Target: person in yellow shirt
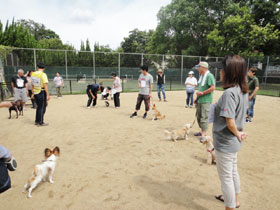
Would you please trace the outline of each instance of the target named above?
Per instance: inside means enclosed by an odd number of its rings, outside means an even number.
[[[31,85],[32,93],[32,98],[34,97],[37,105],[35,121],[35,125],[42,126],[47,126],[48,124],[49,123],[44,123],[44,115],[46,111],[47,101],[51,100],[50,99],[50,96],[48,90],[48,80],[47,76],[44,72],[46,66],[42,63],[38,63],[37,66],[37,71],[32,73],[31,79],[32,81],[32,87]]]

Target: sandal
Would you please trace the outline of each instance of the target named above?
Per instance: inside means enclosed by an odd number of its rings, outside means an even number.
[[[219,195],[214,197],[216,198],[216,199],[222,202],[224,202],[224,200],[223,195]]]
[[[224,200],[223,195],[217,195],[219,196],[215,196],[216,199],[222,202],[224,202]],[[241,205],[237,205],[236,208],[239,208],[240,206]]]
[[[202,135],[201,132],[198,132],[193,135],[195,136],[201,136]]]

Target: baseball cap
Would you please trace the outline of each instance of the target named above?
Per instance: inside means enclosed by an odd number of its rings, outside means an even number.
[[[194,74],[194,72],[193,71],[189,71],[188,74]]]
[[[194,67],[197,67],[195,68],[202,67],[207,68],[207,70],[209,66],[207,62],[203,61],[202,61]]]

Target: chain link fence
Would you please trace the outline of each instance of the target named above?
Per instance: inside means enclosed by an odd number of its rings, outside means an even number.
[[[158,68],[162,68],[166,76],[166,90],[180,90],[185,89],[184,83],[189,71],[197,64],[201,61],[214,62],[224,59],[220,57],[190,56],[182,55],[165,55],[137,53],[99,52],[64,50],[36,49],[15,48],[7,55],[3,62],[5,83],[6,88],[12,77],[16,75],[18,69],[22,69],[26,72],[30,70],[35,70],[37,62],[42,62],[47,66],[45,71],[50,81],[50,92],[54,94],[55,90],[52,80],[58,71],[64,79],[65,84],[64,93],[69,94],[84,93],[87,85],[91,83],[97,83],[102,82],[106,86],[112,86],[112,81],[110,78],[110,72],[116,72],[122,80],[124,92],[134,91],[138,90],[137,80],[140,73],[140,65],[147,65],[149,68],[149,72],[155,79],[156,73]],[[258,59],[254,58],[246,58],[248,68],[256,66],[259,70],[257,74],[260,82],[260,89],[259,93],[267,95],[280,96],[280,57],[265,57]],[[210,68],[211,73],[215,76],[218,88],[220,85],[219,70]],[[196,78],[200,77],[198,71],[194,71]],[[2,87],[4,81],[0,81],[2,89],[8,90]]]

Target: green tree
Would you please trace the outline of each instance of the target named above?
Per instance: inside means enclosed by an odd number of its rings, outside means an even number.
[[[279,39],[279,30],[274,28],[276,27],[268,23],[267,25],[263,26],[257,25],[252,14],[250,14],[250,10],[247,6],[243,6],[245,7],[238,8],[238,14],[236,15],[228,16],[221,25],[223,27],[216,25],[215,29],[211,32],[207,36],[209,43],[209,47],[208,51],[210,55],[223,56],[227,54],[233,53],[237,53],[244,56],[260,56],[264,55],[264,47],[275,41]]]
[[[37,41],[44,39],[60,39],[58,34],[57,34],[53,31],[49,29],[47,29],[45,25],[40,23],[38,23],[34,21],[29,19],[30,20],[20,19],[22,20],[18,20],[17,23],[18,25],[22,25],[25,28],[29,30],[29,31],[34,37]]]

